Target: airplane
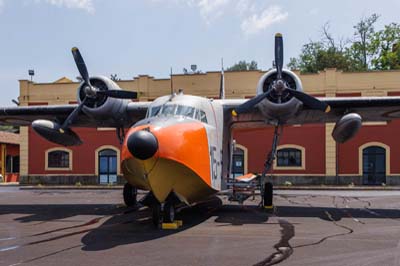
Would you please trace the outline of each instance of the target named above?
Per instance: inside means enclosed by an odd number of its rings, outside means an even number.
[[[236,178],[236,182],[249,182],[255,179],[259,181],[262,201],[260,205],[268,209],[272,208],[273,186],[267,175],[275,158],[280,135],[284,125],[315,123],[336,123],[332,135],[336,142],[342,143],[354,137],[361,127],[363,121],[387,121],[400,118],[400,97],[359,97],[337,98],[317,98],[303,92],[301,81],[297,75],[291,71],[283,68],[283,36],[278,33],[275,37],[275,68],[267,72],[260,78],[256,90],[256,96],[251,99],[224,99],[224,86],[221,86],[220,99],[212,99],[184,94],[180,92],[160,97],[151,102],[132,102],[137,96],[136,92],[122,90],[116,83],[104,76],[90,76],[82,56],[78,48],[71,48],[76,65],[83,80],[78,88],[78,105],[33,106],[0,108],[0,124],[31,126],[37,134],[49,141],[60,145],[69,146],[78,145],[82,143],[78,135],[73,131],[73,127],[114,127],[122,144],[121,168],[126,182],[123,190],[124,202],[129,206],[137,204],[137,189],[149,191],[141,202],[151,208],[153,222],[156,226],[174,221],[177,208],[180,204],[189,206],[206,199],[224,189],[231,172],[233,138],[231,133],[234,128],[250,128],[271,126],[275,127],[271,150],[266,160],[262,175],[245,176]]]

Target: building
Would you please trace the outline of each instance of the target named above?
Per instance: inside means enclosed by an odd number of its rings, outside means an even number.
[[[273,168],[273,181],[279,184],[290,182],[296,184],[386,184],[391,185],[400,184],[400,140],[394,132],[400,131],[400,121],[364,123],[358,135],[348,143],[337,145],[330,135],[335,124],[317,124],[286,126],[278,150],[278,157]],[[57,146],[41,138],[27,126],[20,129],[21,138],[20,143],[20,179],[22,183],[74,184],[78,182],[85,184],[121,182],[119,165],[120,155],[120,145],[115,136],[115,129],[104,128],[75,130],[86,144],[81,146],[68,148]],[[328,69],[317,74],[298,75],[302,81],[305,92],[318,97],[384,96],[400,95],[400,71],[346,73],[335,69]],[[220,72],[208,72],[203,74],[173,75],[171,79],[155,79],[150,76],[142,75],[130,80],[117,81],[121,88],[138,91],[139,101],[150,101],[162,95],[170,94],[172,83],[175,90],[182,89],[188,94],[217,98],[220,84]],[[265,159],[272,142],[272,127],[248,130],[234,130],[234,137],[237,143],[235,151],[233,172],[238,175],[249,172],[258,173],[262,172]],[[36,83],[26,80],[20,80],[20,95],[19,100],[21,105],[44,105],[76,103],[76,90],[79,84],[66,78],[62,78],[52,83]],[[225,72],[226,98],[250,98],[255,95],[257,81],[266,72],[260,71],[249,71],[245,72]]]
[[[6,132],[0,131],[0,172],[1,176],[0,178],[0,182],[19,182],[19,163],[20,159],[19,154],[19,134],[12,133],[10,132]]]

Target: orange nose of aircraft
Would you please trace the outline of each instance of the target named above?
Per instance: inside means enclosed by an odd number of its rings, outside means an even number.
[[[206,130],[202,123],[196,122],[190,122],[188,123],[178,123],[166,126],[148,125],[137,126],[130,129],[122,149],[122,168],[124,173],[124,177],[133,185],[139,188],[152,191],[156,198],[161,202],[167,197],[170,192],[173,192],[190,202],[197,196],[213,192],[211,186],[210,163],[208,140]]]

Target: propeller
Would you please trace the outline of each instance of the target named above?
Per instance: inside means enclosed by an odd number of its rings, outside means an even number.
[[[278,33],[275,36],[275,62],[277,73],[277,79],[281,80],[282,78],[283,60],[283,41],[282,34]]]
[[[283,41],[282,34],[278,33],[275,36],[275,61],[276,71],[277,75],[275,80],[271,89],[264,93],[257,96],[242,104],[235,109],[232,110],[232,115],[235,116],[242,113],[247,113],[251,111],[257,104],[270,95],[273,90],[277,98],[277,102],[280,103],[282,102],[282,96],[285,91],[302,102],[303,104],[311,109],[320,110],[326,112],[330,112],[330,106],[325,103],[320,101],[316,98],[303,92],[291,89],[286,83],[283,79],[282,73],[283,65]]]
[[[89,75],[86,65],[80,52],[77,47],[73,47],[71,50],[75,63],[81,76],[83,80],[83,84],[84,88],[85,96],[81,102],[69,115],[65,120],[59,130],[62,134],[63,133],[70,128],[69,127],[77,117],[81,111],[86,102],[90,98],[95,99],[97,95],[102,95],[113,98],[124,99],[137,99],[137,93],[132,91],[116,90],[101,90],[91,85]]]

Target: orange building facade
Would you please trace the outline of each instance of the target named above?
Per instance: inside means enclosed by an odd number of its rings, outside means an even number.
[[[344,144],[336,144],[330,135],[335,124],[316,124],[288,126],[284,128],[278,151],[278,157],[274,164],[272,171],[273,181],[278,184],[331,184],[400,185],[400,140],[396,134],[400,129],[400,121],[363,123],[363,127],[355,138]],[[21,183],[40,184],[103,184],[123,182],[119,165],[121,147],[116,137],[115,129],[105,128],[80,128],[75,130],[84,142],[81,146],[64,148],[40,138],[30,127],[21,127],[20,162]],[[335,69],[328,69],[320,73],[309,75],[299,75],[305,92],[320,97],[380,96],[400,95],[400,71],[344,73]],[[220,80],[220,72],[208,72],[203,74],[187,75],[173,75],[171,79],[155,79],[149,76],[140,76],[130,80],[118,81],[122,89],[138,91],[139,101],[148,101],[170,93],[172,83],[175,90],[183,89],[184,93],[214,98],[218,95]],[[237,129],[233,134],[236,144],[233,169],[234,174],[258,173],[262,172],[264,163],[272,143],[273,129],[267,127],[249,130]],[[63,78],[53,83],[36,83],[25,80],[20,80],[20,105],[67,104],[76,102],[76,90],[79,84]],[[266,72],[260,71],[225,72],[226,98],[249,98],[255,96],[257,80]]]
[[[0,172],[1,176],[0,178],[0,182],[7,182],[5,183],[14,182],[19,182],[19,163],[20,159],[19,154],[19,134],[8,132],[4,132],[0,131]]]

